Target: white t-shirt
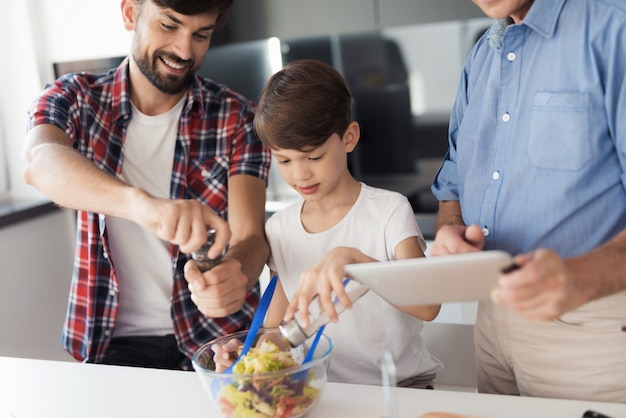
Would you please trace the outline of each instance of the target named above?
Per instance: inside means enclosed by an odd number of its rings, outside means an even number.
[[[156,235],[133,222],[107,215],[105,222],[110,245],[111,259],[118,278],[120,300],[117,321],[113,336],[163,335],[173,333],[173,324],[170,311],[173,280],[173,266],[169,250],[170,244],[159,239]],[[123,161],[121,177],[126,183],[143,189],[152,196],[160,198],[169,198],[173,163],[178,124],[184,101],[182,99],[175,107],[163,114],[155,116],[148,116],[140,112],[133,106],[133,117],[128,126],[123,149]]]
[[[304,270],[313,266],[331,249],[338,246],[351,246],[378,260],[395,260],[394,249],[398,243],[411,236],[419,236],[423,250],[426,246],[407,198],[399,193],[375,188],[362,184],[361,191],[353,207],[341,221],[331,228],[320,233],[309,233],[303,228],[300,218],[302,200],[274,214],[266,223],[266,232],[271,250],[271,256],[268,262],[269,267],[277,272],[286,295],[289,300],[293,297],[301,274]],[[420,334],[424,322],[398,310],[370,290],[353,304],[353,309],[342,312],[337,323],[329,323],[324,332],[332,339],[333,345],[329,370],[329,381],[351,383],[382,385],[380,363],[383,353],[388,350],[396,363],[398,381],[411,377],[435,373],[442,368],[441,362],[428,352]]]

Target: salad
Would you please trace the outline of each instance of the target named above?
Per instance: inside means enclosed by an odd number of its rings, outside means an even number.
[[[257,347],[250,350],[233,368],[234,377],[230,384],[222,387],[218,393],[218,404],[223,413],[229,417],[244,418],[265,418],[274,417],[287,418],[299,416],[308,410],[318,397],[320,389],[315,387],[312,370],[281,375],[269,375],[249,376],[255,374],[260,374],[279,371],[299,365],[290,352],[280,350],[276,344],[270,341],[265,341]]]

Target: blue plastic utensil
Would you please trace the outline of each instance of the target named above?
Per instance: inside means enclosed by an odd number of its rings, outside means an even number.
[[[275,274],[270,281],[262,296],[250,326],[240,354],[233,364],[226,369],[224,373],[231,373],[233,368],[240,360],[243,356],[247,354],[255,340],[259,330],[262,325],[276,286],[277,278]]]
[[[305,357],[302,364],[309,363],[307,362],[311,361],[314,355],[316,348],[325,328],[326,325],[322,325],[318,330]]]
[[[223,373],[231,373],[234,367],[249,350],[254,342],[265,317],[267,311],[275,289],[278,276],[274,275],[265,290],[262,296],[252,321],[246,337],[240,354],[233,364],[228,367]],[[216,397],[221,387],[219,379],[215,379],[211,385],[211,389]]]
[[[318,330],[304,359],[303,364],[308,362],[313,358],[316,348],[325,328],[326,324],[323,324]],[[343,285],[345,287],[351,279],[348,278],[344,278]],[[336,303],[339,299],[335,296],[332,303]]]

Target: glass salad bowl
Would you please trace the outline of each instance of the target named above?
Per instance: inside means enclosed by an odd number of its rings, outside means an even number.
[[[292,418],[301,417],[314,407],[324,391],[327,380],[327,372],[332,346],[331,340],[322,334],[311,356],[307,356],[310,340],[293,349],[283,338],[278,328],[261,328],[248,354],[239,359],[234,366],[222,373],[215,371],[214,352],[212,348],[214,344],[223,345],[234,339],[242,346],[248,331],[242,331],[224,336],[207,343],[198,349],[192,359],[193,366],[214,407],[221,412],[223,417],[232,418],[262,418],[271,417]],[[312,357],[307,361],[303,363],[305,357]]]

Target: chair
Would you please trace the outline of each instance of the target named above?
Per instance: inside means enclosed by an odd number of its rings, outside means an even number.
[[[354,117],[361,125],[361,140],[358,147],[361,173],[354,173],[357,177],[361,175],[384,174],[403,174],[416,172],[415,164],[418,157],[417,143],[414,133],[410,99],[410,90],[407,70],[399,47],[395,41],[386,38],[379,32],[345,35],[339,37],[341,63],[340,68],[351,90],[354,99],[355,113]]]

